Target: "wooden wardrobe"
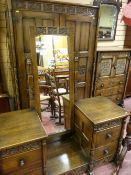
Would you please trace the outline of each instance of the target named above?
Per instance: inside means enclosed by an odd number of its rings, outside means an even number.
[[[13,20],[15,39],[16,52],[18,69],[19,89],[20,94],[21,108],[26,108],[30,106],[30,100],[35,104],[39,105],[38,93],[39,89],[36,83],[38,77],[36,67],[32,63],[33,61],[31,55],[30,28],[30,26],[39,27],[63,27],[71,30],[74,36],[73,39],[73,63],[70,67],[70,71],[72,71],[72,77],[70,77],[72,83],[70,83],[72,87],[74,95],[73,99],[77,100],[83,98],[91,96],[92,86],[92,80],[93,66],[96,44],[97,23],[98,11],[98,7],[87,6],[68,3],[58,3],[42,1],[38,2],[34,1],[21,1],[13,0],[12,2]],[[28,81],[27,70],[27,63],[32,64],[32,69],[36,72],[31,74],[32,78],[31,83]],[[32,84],[30,89],[29,84]]]

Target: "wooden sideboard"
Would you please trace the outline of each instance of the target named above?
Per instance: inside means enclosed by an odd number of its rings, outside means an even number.
[[[3,175],[16,175],[20,174],[37,175],[45,175],[46,173],[46,138],[47,136],[43,128],[38,115],[36,112],[29,109],[25,109],[27,110],[22,110],[11,112],[0,114],[0,125],[1,129],[0,136],[0,174]]]
[[[130,50],[128,49],[117,49],[108,48],[104,49],[98,49],[97,51],[96,62],[95,71],[93,92],[93,96],[105,96],[109,98],[113,101],[118,104],[121,104],[123,101],[127,79],[128,72],[129,68],[130,58]]]
[[[128,112],[125,112],[125,110],[116,104],[106,97],[103,97],[100,96],[96,97],[88,98],[80,100],[75,103],[75,135],[75,139],[80,145],[83,150],[83,151],[87,156],[89,159],[89,169],[90,175],[93,170],[93,167],[99,163],[112,161],[118,154],[120,150],[122,139],[124,128],[124,124],[125,120],[128,115]]]

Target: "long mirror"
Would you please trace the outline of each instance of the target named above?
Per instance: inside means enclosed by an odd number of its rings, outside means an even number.
[[[117,6],[109,4],[101,4],[100,7],[99,25],[98,32],[98,40],[114,40],[115,38],[116,28],[117,24],[118,12]]]
[[[48,134],[51,134],[61,132],[65,130],[64,125],[64,121],[63,100],[63,95],[68,95],[69,93],[69,61],[68,48],[68,44],[67,42],[68,36],[64,35],[39,35],[35,37],[36,49],[37,60],[38,72],[38,81],[40,92],[40,100],[41,114],[42,120],[44,127]]]

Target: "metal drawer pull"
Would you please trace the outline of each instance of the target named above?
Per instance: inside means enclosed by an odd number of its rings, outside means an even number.
[[[20,160],[19,163],[20,167],[23,167],[25,165],[25,161],[24,160]]]
[[[106,148],[104,151],[104,155],[110,154],[109,153],[109,152]]]
[[[107,138],[112,138],[112,134],[110,133],[108,133],[106,134]]]
[[[104,84],[101,84],[101,87],[104,87]]]
[[[122,80],[121,82],[120,80],[119,84],[123,84]]]

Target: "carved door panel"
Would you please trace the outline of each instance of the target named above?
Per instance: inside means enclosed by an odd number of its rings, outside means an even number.
[[[95,45],[96,35],[96,31],[95,18],[87,16],[71,15],[66,15],[65,18],[65,22],[61,24],[64,24],[72,29],[74,34],[74,48],[75,58],[74,60],[75,64],[75,68],[74,73],[75,71],[74,79],[75,99],[76,100],[84,98],[89,97],[91,96],[92,80],[93,65],[94,57]]]
[[[15,39],[16,49],[18,68],[19,74],[19,85],[20,89],[19,90],[20,94],[21,108],[25,109],[23,108],[33,107],[37,106],[37,111],[40,112],[40,107],[39,92],[39,88],[36,83],[37,81],[38,83],[38,77],[37,64],[36,60],[32,60],[31,51],[30,32],[30,27],[33,26],[35,27],[40,26],[52,26],[56,25],[59,20],[59,15],[56,14],[56,15],[48,13],[32,12],[28,12],[24,11],[22,12],[16,13],[14,14],[16,21],[14,21]]]

